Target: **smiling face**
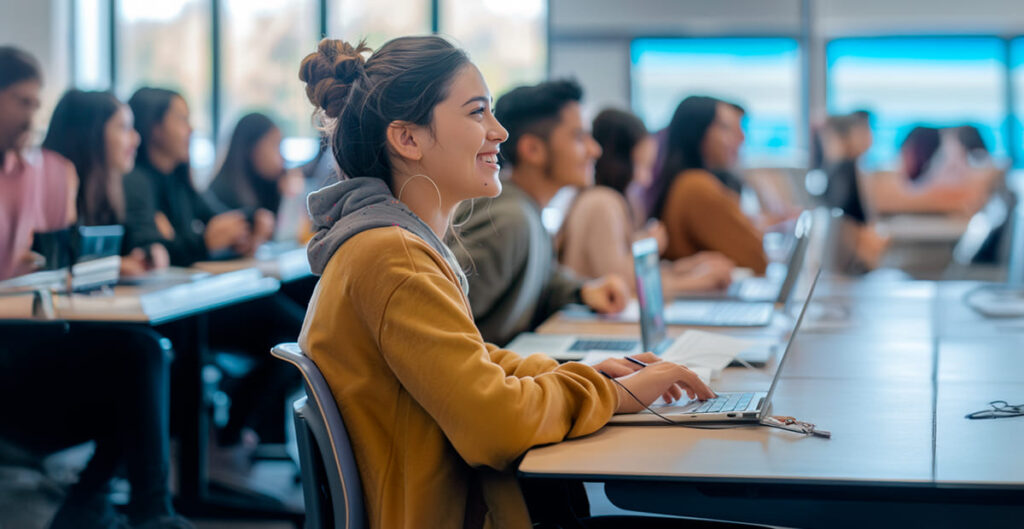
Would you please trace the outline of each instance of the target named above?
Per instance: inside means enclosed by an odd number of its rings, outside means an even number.
[[[419,159],[414,165],[417,171],[430,177],[436,184],[446,203],[453,204],[472,198],[497,196],[501,190],[498,159],[499,146],[509,135],[492,114],[490,91],[478,69],[471,64],[461,68],[453,78],[446,98],[434,107],[432,123],[428,126],[418,126],[410,130],[418,148]]]
[[[547,149],[547,169],[548,177],[558,184],[580,188],[592,186],[594,179],[594,166],[602,151],[600,146],[585,127],[579,103],[569,102],[560,110],[558,123],[550,132],[546,143]]]
[[[111,171],[124,175],[131,171],[134,166],[137,150],[140,140],[139,133],[133,128],[133,115],[128,105],[120,105],[118,111],[107,120],[104,129],[104,141],[106,149],[106,161]]]

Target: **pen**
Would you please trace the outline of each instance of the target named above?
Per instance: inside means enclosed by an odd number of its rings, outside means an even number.
[[[625,359],[630,362],[634,363],[642,368],[647,367],[647,364],[641,361],[631,357],[626,356]]]

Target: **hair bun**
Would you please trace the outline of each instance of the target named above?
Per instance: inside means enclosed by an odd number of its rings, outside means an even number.
[[[325,38],[318,45],[317,52],[306,55],[300,66],[299,79],[306,83],[306,95],[311,103],[324,111],[328,117],[338,118],[347,100],[352,84],[365,75],[364,67],[366,60],[362,54],[372,52],[363,40],[354,47],[345,41]]]

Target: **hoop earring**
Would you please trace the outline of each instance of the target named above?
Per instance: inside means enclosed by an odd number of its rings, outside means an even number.
[[[433,180],[428,176],[424,174],[417,174],[413,175],[403,183],[399,190],[397,198],[400,201],[405,188],[411,181],[418,177],[421,177],[426,179],[432,184],[436,191],[439,204],[439,208],[443,206],[443,202],[439,188]]]

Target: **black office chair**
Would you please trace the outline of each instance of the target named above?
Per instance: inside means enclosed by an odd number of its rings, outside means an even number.
[[[306,395],[293,403],[306,515],[305,529],[363,529],[367,526],[360,479],[348,434],[330,388],[318,368],[296,343],[285,343],[271,349],[274,356],[295,366],[302,374]]]

